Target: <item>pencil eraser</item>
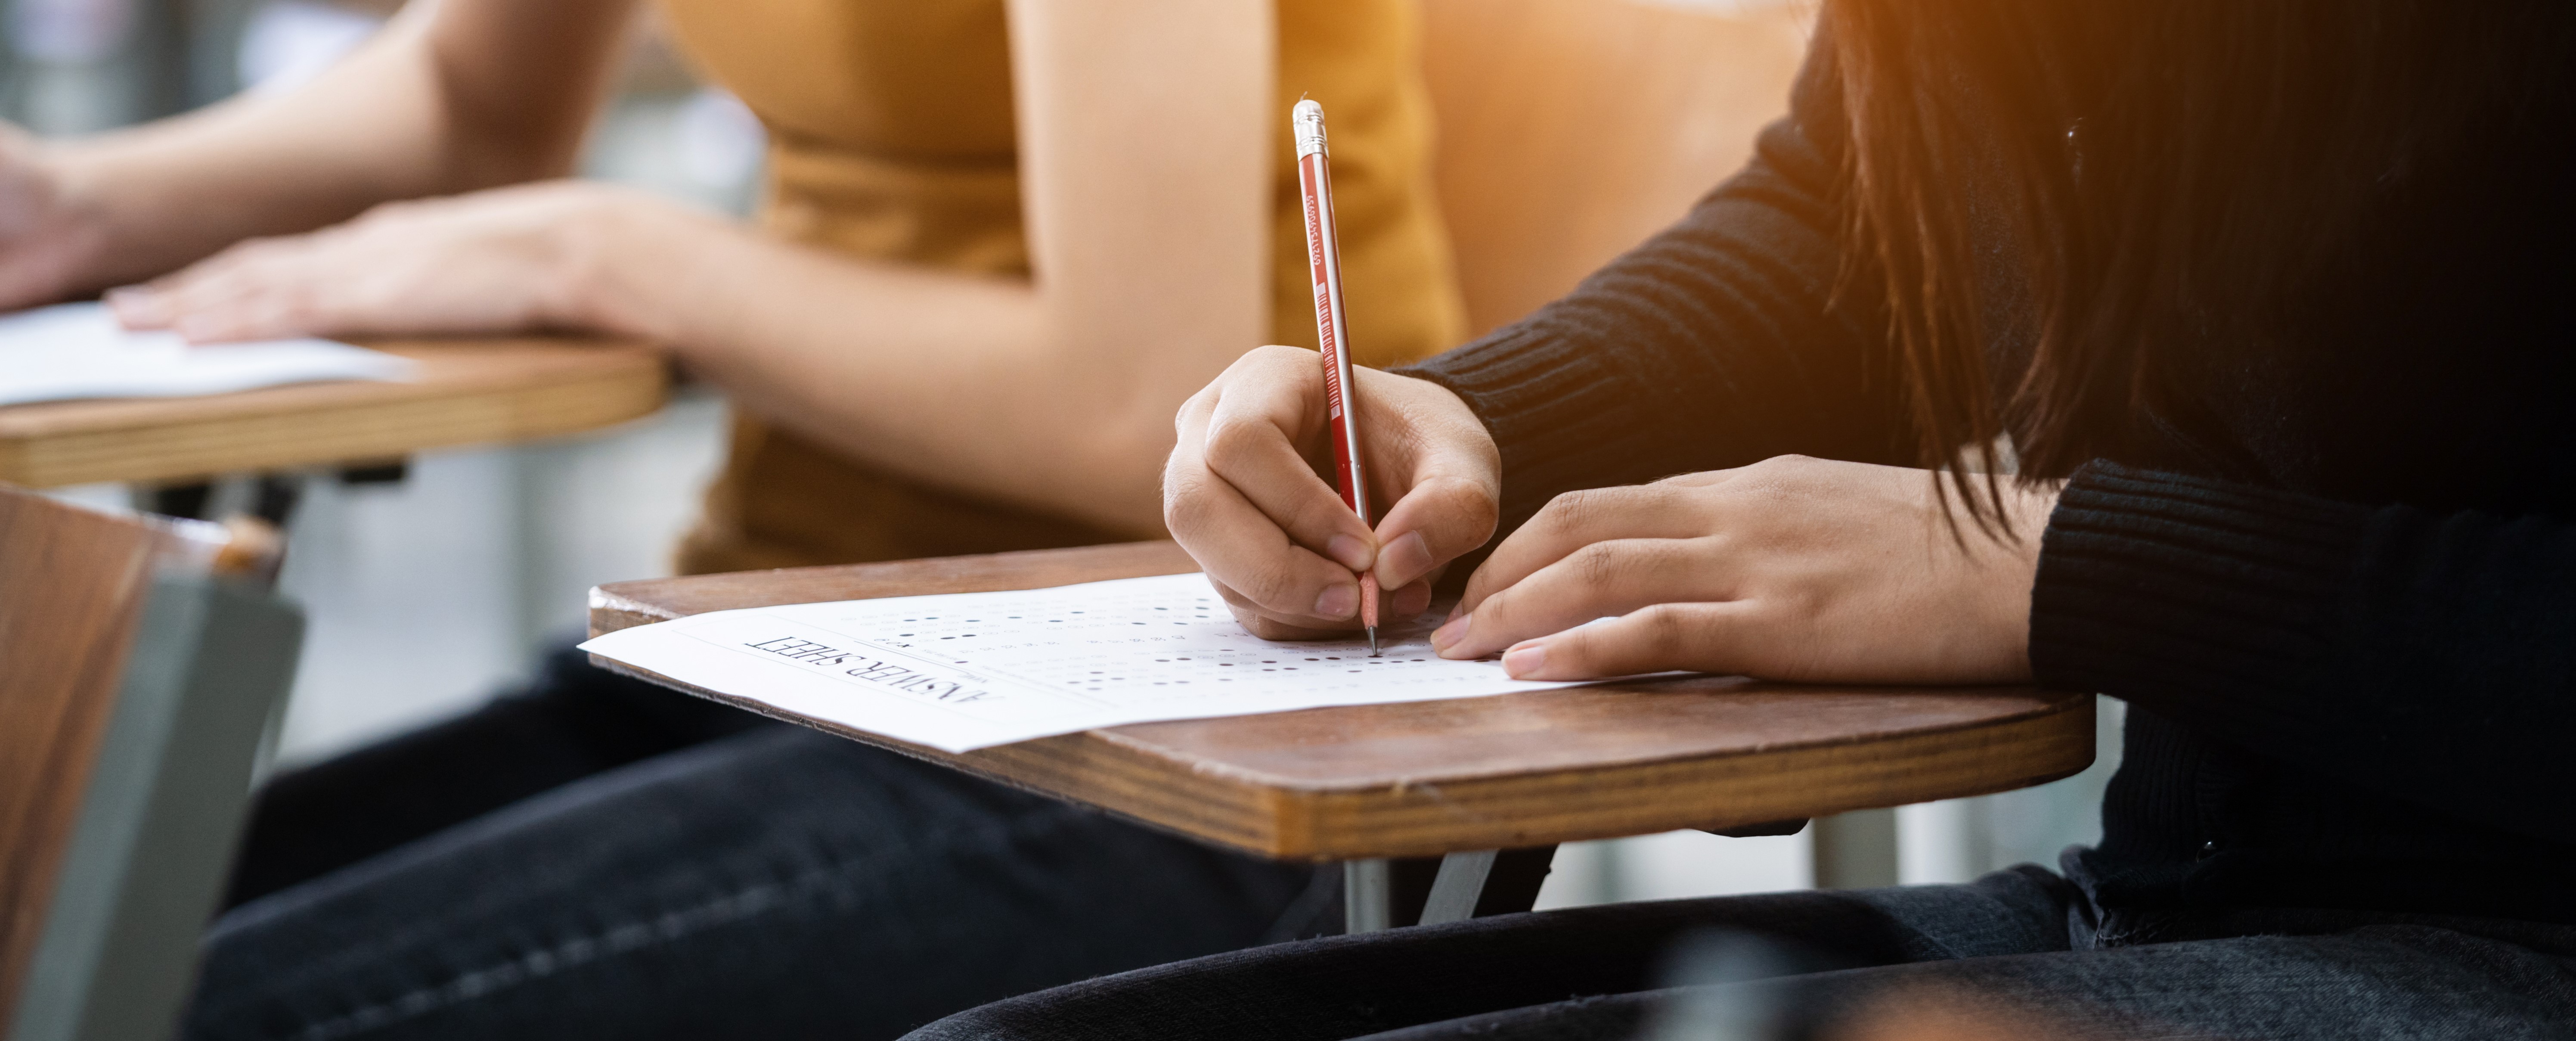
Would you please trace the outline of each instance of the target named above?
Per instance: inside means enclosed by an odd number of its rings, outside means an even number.
[[[1298,101],[1292,110],[1292,136],[1296,146],[1296,155],[1301,159],[1309,155],[1326,152],[1323,112],[1320,104],[1310,99]]]

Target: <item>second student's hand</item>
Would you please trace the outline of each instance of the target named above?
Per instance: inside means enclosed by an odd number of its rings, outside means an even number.
[[[1398,618],[1428,607],[1431,581],[1445,564],[1490,539],[1499,512],[1499,454],[1481,423],[1455,395],[1434,383],[1367,369],[1354,369],[1361,441],[1369,447],[1367,478],[1381,517],[1374,533],[1346,506],[1316,461],[1330,461],[1325,385],[1313,351],[1272,345],[1247,353],[1184,405],[1176,420],[1178,439],[1164,474],[1164,517],[1169,532],[1202,566],[1239,621],[1255,634],[1274,639],[1310,637],[1358,628],[1359,571],[1373,569]]]
[[[636,291],[640,273],[668,271],[692,256],[691,241],[732,232],[721,219],[637,190],[582,180],[559,180],[492,189],[443,198],[384,204],[349,222],[308,233],[248,240],[147,284],[111,290],[106,301],[129,329],[170,329],[195,342],[217,342],[305,335],[424,335],[568,329],[667,339],[650,303],[658,294]]]

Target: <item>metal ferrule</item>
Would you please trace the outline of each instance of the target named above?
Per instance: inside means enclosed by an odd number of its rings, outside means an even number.
[[[1309,99],[1299,101],[1292,110],[1292,124],[1297,157],[1301,159],[1312,154],[1328,154],[1322,108],[1319,103]]]

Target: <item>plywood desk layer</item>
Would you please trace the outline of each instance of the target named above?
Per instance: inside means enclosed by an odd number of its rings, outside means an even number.
[[[418,361],[419,379],[409,383],[340,382],[280,387],[196,398],[71,401],[0,407],[0,481],[39,488],[108,481],[165,481],[402,457],[429,448],[531,440],[589,430],[650,414],[660,408],[668,393],[668,368],[657,352],[644,344],[552,338],[375,341],[364,345]]]
[[[1698,678],[1452,700],[1132,725],[951,754],[848,730],[846,735],[1056,797],[1086,803],[1206,840],[1281,858],[1344,860],[1517,847],[1699,827],[1724,828],[2014,789],[2072,774],[2092,762],[2092,696],[2020,688],[1927,690],[1770,684],[1741,679]],[[597,633],[714,610],[817,601],[1027,588],[1194,570],[1196,566],[1170,542],[853,566],[798,569],[616,583],[593,590],[590,625]],[[605,664],[668,685],[693,689],[656,675]]]

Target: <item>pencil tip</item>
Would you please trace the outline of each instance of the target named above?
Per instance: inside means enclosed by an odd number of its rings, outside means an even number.
[[[1366,628],[1370,649],[1370,657],[1381,657],[1377,627],[1372,626]]]

